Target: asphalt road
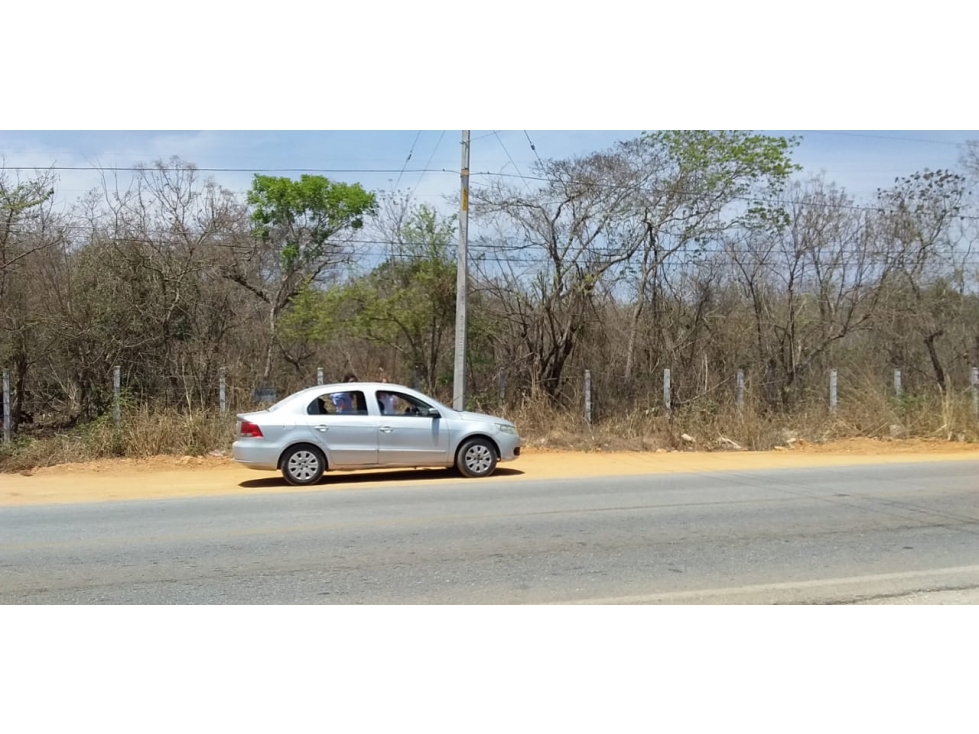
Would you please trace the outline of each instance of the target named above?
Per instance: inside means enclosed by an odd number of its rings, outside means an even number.
[[[979,461],[915,464],[508,483],[505,477],[436,486],[420,479],[396,488],[353,487],[319,493],[292,493],[269,486],[254,496],[0,508],[0,604],[209,604],[232,603],[448,604],[577,603],[979,603]]]

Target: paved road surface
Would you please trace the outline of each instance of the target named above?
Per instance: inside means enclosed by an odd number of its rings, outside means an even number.
[[[303,494],[265,489],[253,496],[35,507],[0,508],[0,603],[208,603],[899,603],[974,603],[979,601],[979,461],[953,463],[850,467],[508,483],[504,478],[438,486],[416,481],[394,489],[363,487]]]

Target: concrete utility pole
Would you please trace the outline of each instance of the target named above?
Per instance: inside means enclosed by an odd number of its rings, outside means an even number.
[[[467,256],[468,236],[469,161],[470,157],[470,131],[464,130],[462,134],[461,201],[459,224],[459,239],[457,251],[457,288],[453,401],[453,409],[462,411],[465,407],[465,367],[467,340],[467,306],[468,260]]]

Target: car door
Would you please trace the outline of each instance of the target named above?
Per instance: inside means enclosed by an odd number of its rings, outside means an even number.
[[[433,407],[414,397],[395,391],[378,391],[375,402],[380,413],[377,444],[378,448],[378,463],[383,466],[437,466],[452,463],[448,454],[449,432],[444,419],[428,415],[429,408]],[[382,392],[394,398],[389,403]]]
[[[308,434],[314,442],[324,450],[331,468],[347,468],[359,466],[375,466],[378,461],[378,448],[377,443],[379,416],[364,410],[356,410],[349,412],[337,412],[329,393],[315,398],[310,404],[305,415],[298,418],[308,428]],[[367,406],[362,392],[353,392],[354,405]]]

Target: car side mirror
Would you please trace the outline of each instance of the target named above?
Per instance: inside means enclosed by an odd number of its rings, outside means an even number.
[[[428,416],[432,418],[440,418],[442,413],[436,408],[428,408]]]

